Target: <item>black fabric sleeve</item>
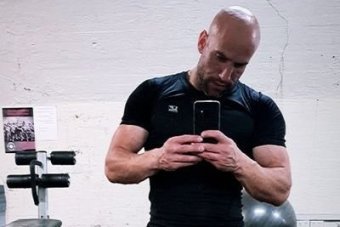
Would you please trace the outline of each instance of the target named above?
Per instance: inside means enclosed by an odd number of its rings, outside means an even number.
[[[254,139],[253,143],[253,147],[269,144],[285,146],[285,141],[286,127],[284,118],[279,108],[271,98],[260,93],[258,101],[256,104],[256,118]]]
[[[151,116],[152,111],[155,98],[157,97],[156,93],[156,89],[151,80],[146,80],[141,84],[132,92],[127,101],[125,105],[124,113],[122,119],[121,124],[124,124],[140,126],[149,131]]]

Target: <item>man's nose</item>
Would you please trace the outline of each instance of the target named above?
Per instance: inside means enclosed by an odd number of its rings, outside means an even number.
[[[220,72],[219,77],[222,79],[220,80],[226,81],[230,81],[234,70],[234,66],[230,64],[227,64],[223,69],[221,73]]]

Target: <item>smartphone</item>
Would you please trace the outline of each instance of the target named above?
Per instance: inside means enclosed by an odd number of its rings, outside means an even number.
[[[199,100],[194,102],[193,107],[193,133],[197,135],[200,135],[202,131],[209,130],[220,130],[220,102],[216,100]]]

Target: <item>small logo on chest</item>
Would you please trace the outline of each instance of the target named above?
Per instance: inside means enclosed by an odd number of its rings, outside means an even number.
[[[178,113],[178,106],[174,105],[168,105],[168,112],[177,113]]]

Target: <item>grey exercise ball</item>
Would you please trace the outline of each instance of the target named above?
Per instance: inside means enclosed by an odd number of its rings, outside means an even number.
[[[292,206],[288,200],[280,206],[275,206],[264,202],[260,202],[251,197],[247,192],[243,192],[242,201],[243,207],[242,212],[244,219],[245,227],[296,227],[297,225],[296,217],[295,212]]]

